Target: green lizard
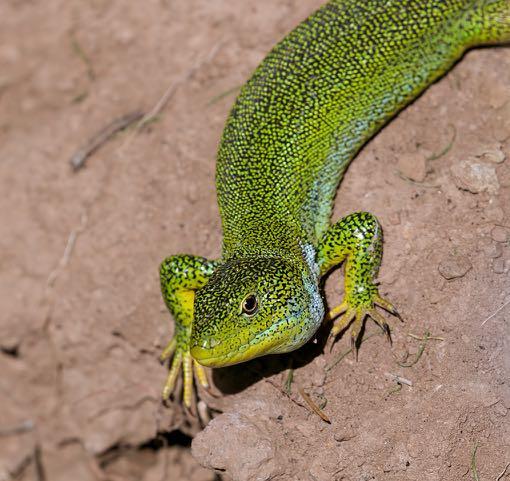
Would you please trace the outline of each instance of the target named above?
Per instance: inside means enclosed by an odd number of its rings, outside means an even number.
[[[218,153],[216,183],[224,237],[221,260],[213,260],[187,255],[167,257],[160,268],[162,295],[175,321],[175,335],[160,357],[164,360],[174,356],[163,392],[165,400],[173,391],[182,369],[183,377],[183,402],[189,408],[193,397],[193,371],[200,386],[209,387],[203,366],[218,367],[243,362],[261,355],[294,351],[311,338],[325,318],[320,281],[327,272],[345,260],[345,298],[327,317],[343,316],[335,321],[331,332],[336,335],[352,324],[351,337],[355,349],[364,320],[369,316],[388,333],[388,325],[376,306],[398,315],[393,305],[379,296],[375,282],[382,256],[382,230],[375,216],[365,212],[353,213],[330,226],[330,216],[335,193],[346,167],[363,145],[390,119],[444,73],[472,46],[510,42],[510,0],[332,0],[304,21],[270,52],[242,89],[226,123]]]

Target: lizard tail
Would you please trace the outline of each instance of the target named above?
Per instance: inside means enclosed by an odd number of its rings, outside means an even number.
[[[480,6],[480,13],[483,27],[480,33],[479,43],[486,44],[510,43],[510,0],[483,0],[479,2]]]

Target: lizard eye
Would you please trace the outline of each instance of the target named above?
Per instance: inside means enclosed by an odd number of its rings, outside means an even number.
[[[250,294],[242,301],[241,305],[241,309],[243,313],[249,316],[253,315],[257,312],[258,308],[258,300],[255,294]]]

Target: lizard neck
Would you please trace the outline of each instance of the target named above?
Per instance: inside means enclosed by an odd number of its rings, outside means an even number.
[[[318,268],[316,260],[316,251],[306,232],[298,222],[291,220],[287,221],[275,218],[269,220],[251,219],[244,219],[244,227],[241,235],[232,235],[227,232],[224,236],[222,258],[224,262],[235,259],[255,257],[263,257],[267,258],[274,257],[288,260],[292,262],[302,264],[303,268],[310,271],[313,277],[318,276]]]

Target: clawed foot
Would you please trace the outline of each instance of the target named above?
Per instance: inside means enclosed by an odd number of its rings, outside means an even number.
[[[402,322],[404,321],[396,309],[390,302],[375,294],[372,299],[372,302],[354,306],[352,302],[346,297],[342,303],[331,310],[327,315],[326,319],[331,320],[342,314],[340,318],[335,321],[331,330],[331,336],[335,337],[346,329],[352,323],[350,334],[351,336],[351,346],[356,359],[358,359],[358,350],[360,342],[360,335],[365,321],[367,317],[371,317],[386,335],[387,339],[391,344],[391,336],[389,326],[384,316],[375,309],[377,305],[395,316]]]
[[[170,369],[162,393],[163,400],[167,401],[175,390],[178,378],[182,370],[183,385],[182,389],[183,397],[183,403],[186,409],[192,414],[191,411],[194,399],[193,378],[195,378],[195,382],[208,392],[210,393],[209,388],[209,384],[205,368],[192,358],[187,346],[182,347],[179,342],[177,334],[169,343],[163,351],[160,357],[160,361],[164,362],[173,355],[170,365]]]

